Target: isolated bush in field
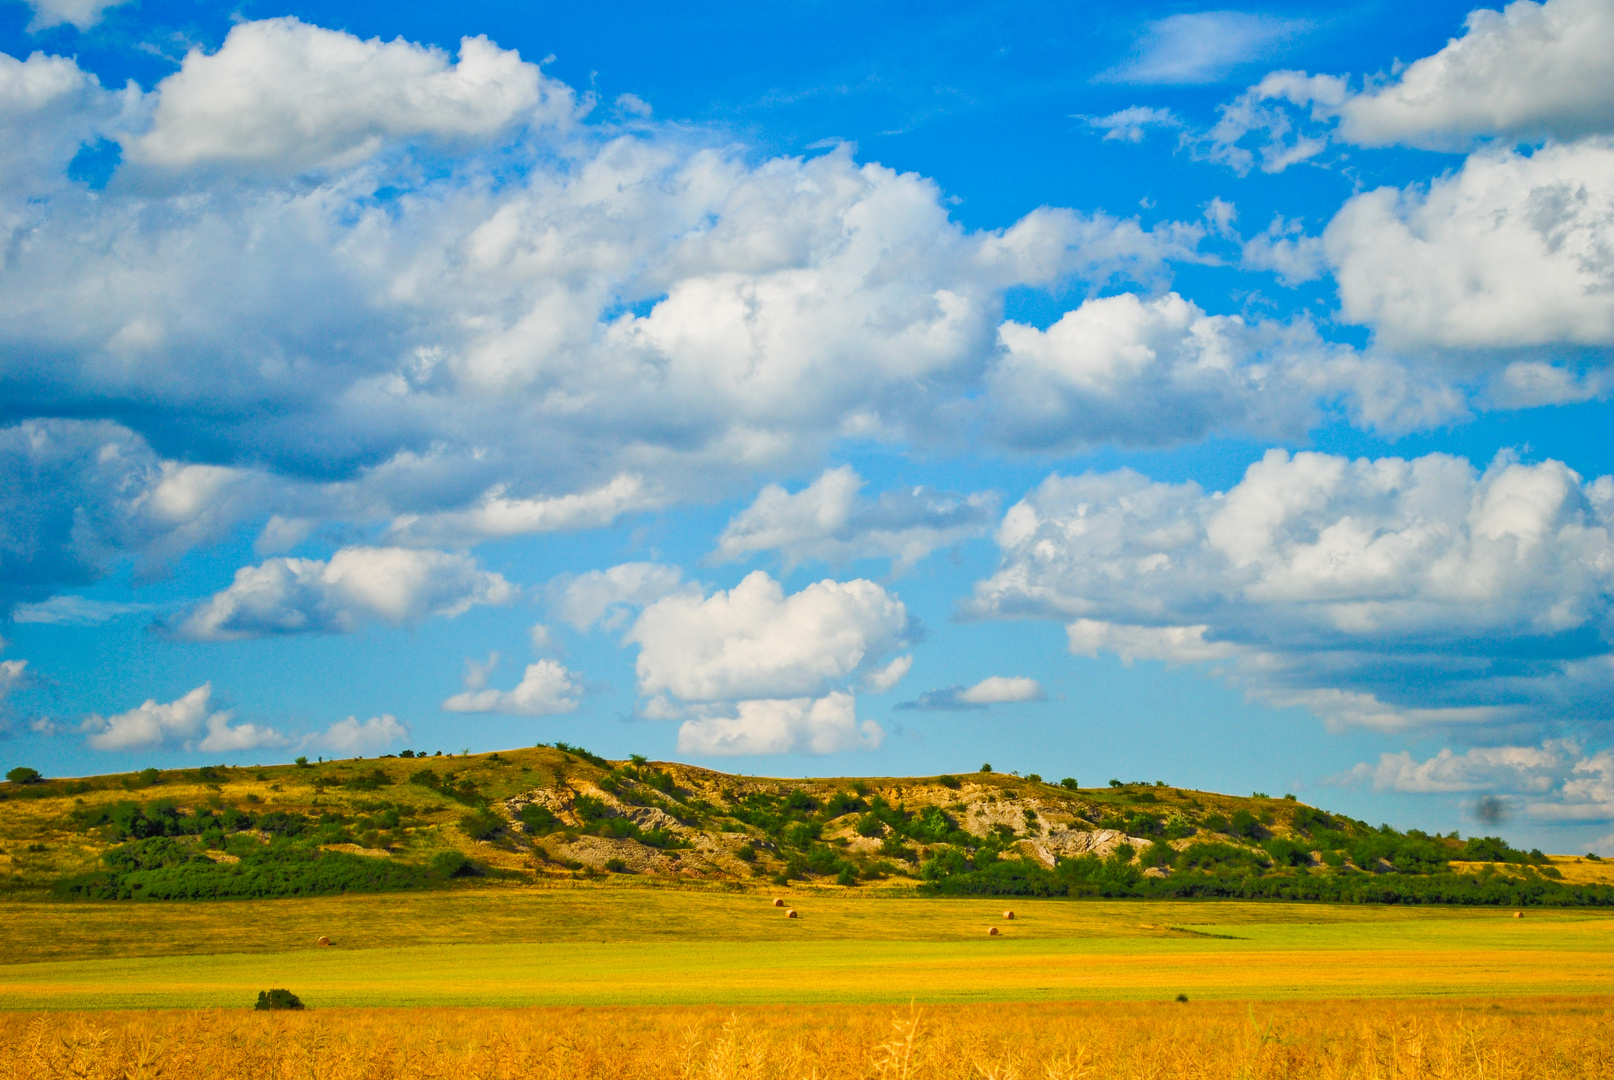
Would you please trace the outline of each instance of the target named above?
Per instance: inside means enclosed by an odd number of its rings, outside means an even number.
[[[490,810],[484,809],[463,815],[459,821],[459,829],[474,840],[486,840],[495,835],[504,825],[503,819]]]
[[[990,763],[983,763],[979,770],[982,773],[993,773],[993,768]]]
[[[299,756],[293,761],[295,765],[302,768],[307,768],[311,767],[307,757],[305,755]]]
[[[1041,783],[1042,779],[1041,775],[1037,773],[1030,773],[1025,777],[1029,782],[1036,783]]]
[[[1068,776],[1060,781],[1060,786],[1068,790],[1075,791],[1079,789],[1079,785],[1076,779]]]
[[[266,991],[260,991],[254,1010],[301,1010],[306,1008],[296,995],[285,989],[273,989]]]
[[[30,767],[19,766],[7,771],[6,780],[18,785],[37,783],[42,779],[40,772]]]
[[[1122,782],[1117,778],[1111,778],[1108,782],[1108,786],[1112,788],[1120,788],[1124,786]]]

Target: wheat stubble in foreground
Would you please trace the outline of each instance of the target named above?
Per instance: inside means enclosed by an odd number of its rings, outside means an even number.
[[[570,1080],[696,1080],[897,1077],[1061,1080],[1080,1077],[1155,1078],[1448,1078],[1614,1078],[1614,999],[1599,997],[1526,1000],[1153,1003],[958,1006],[921,1009],[844,1006],[737,1008],[329,1010],[271,1015],[219,1010],[130,1013],[0,1014],[0,1037],[10,1049],[0,1070],[3,1079],[162,1077],[172,1080],[458,1078]]]

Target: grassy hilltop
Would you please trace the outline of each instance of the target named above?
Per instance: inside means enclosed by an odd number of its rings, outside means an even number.
[[[310,895],[576,879],[813,885],[971,895],[1263,898],[1488,904],[1614,905],[1614,877],[1600,862],[1519,852],[1497,839],[1405,833],[1326,813],[1287,797],[1237,797],[1136,782],[1093,788],[989,772],[934,777],[789,780],[743,777],[672,763],[612,762],[564,744],[455,757],[400,756],[250,768],[218,767],[0,784],[0,894],[15,899],[185,899]]]

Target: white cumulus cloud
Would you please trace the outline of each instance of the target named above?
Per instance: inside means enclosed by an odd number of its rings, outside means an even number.
[[[129,711],[106,717],[91,715],[81,725],[90,747],[104,751],[122,751],[166,746],[208,752],[236,751],[258,747],[286,745],[287,740],[276,731],[247,723],[231,726],[233,714],[230,710],[213,711],[210,706],[212,687],[208,682],[168,704],[149,699]]]
[[[334,723],[323,732],[310,736],[304,740],[305,745],[329,750],[339,754],[361,755],[378,751],[407,740],[410,734],[407,727],[391,714],[384,714],[361,721],[352,716]]]
[[[489,137],[521,119],[565,120],[576,106],[569,89],[544,77],[537,67],[479,37],[462,39],[457,64],[439,50],[403,41],[364,40],[287,17],[237,24],[214,54],[193,48],[176,72],[158,84],[150,129],[124,142],[130,160],[169,170],[220,166],[288,173],[356,164],[392,141],[427,135],[448,140]]]
[[[1029,677],[990,676],[971,686],[957,685],[923,693],[916,700],[900,703],[897,708],[907,710],[936,711],[959,711],[984,709],[994,704],[1017,703],[1046,700],[1046,693],[1039,682]]]
[[[551,582],[548,588],[551,608],[555,616],[579,630],[587,630],[598,625],[614,628],[623,624],[635,608],[641,608],[670,595],[681,593],[699,594],[699,587],[685,582],[680,567],[648,562],[634,562],[576,575],[564,575]]]
[[[857,722],[853,695],[842,692],[833,692],[819,699],[752,700],[737,702],[732,716],[718,716],[687,720],[680,726],[677,747],[680,753],[710,756],[768,755],[794,752],[821,755],[853,750],[879,748],[885,732],[874,721]]]
[[[648,695],[666,692],[681,700],[695,702],[812,696],[843,682],[903,645],[910,628],[907,612],[900,599],[873,582],[823,580],[787,597],[780,584],[765,572],[755,571],[730,590],[706,598],[688,594],[670,595],[644,609],[624,640],[641,646],[636,668],[641,692]]]
[[[1510,151],[1485,152],[1470,157],[1458,171],[1420,187],[1376,189],[1351,198],[1326,228],[1324,241],[1347,320],[1371,325],[1391,345],[1493,349],[1551,344],[1606,345],[1614,341],[1614,140],[1599,138],[1568,146],[1547,146],[1528,156]]]
[[[1174,14],[1148,24],[1133,57],[1100,77],[1109,81],[1145,84],[1197,84],[1219,82],[1240,65],[1266,57],[1272,48],[1308,30],[1310,23],[1255,13],[1225,10]]]
[[[544,659],[527,666],[522,679],[512,690],[502,691],[481,686],[486,677],[486,669],[479,669],[477,680],[467,679],[468,689],[443,701],[442,707],[445,711],[460,713],[494,713],[523,716],[538,716],[562,714],[574,711],[583,688],[575,676],[556,660]]]
[[[81,31],[87,30],[100,22],[107,10],[129,2],[129,0],[26,0],[35,13],[26,28],[29,34],[61,25],[71,25]]]
[[[480,569],[475,560],[462,554],[399,548],[348,547],[339,550],[328,560],[278,558],[238,570],[231,586],[189,610],[173,630],[178,637],[194,640],[222,641],[271,635],[322,632],[350,632],[368,620],[407,626],[433,616],[455,617],[477,604],[502,604],[514,599],[517,590],[500,575]]]
[[[1039,615],[1068,621],[1072,652],[1218,665],[1265,701],[1309,708],[1335,723],[1384,727],[1551,719],[1590,705],[1614,688],[1611,601],[1614,591],[1614,477],[1588,482],[1557,461],[1528,465],[1502,454],[1483,473],[1455,457],[1360,459],[1273,450],[1226,493],[1207,494],[1194,484],[1154,483],[1131,471],[1050,478],[1007,513],[998,533],[1003,565],[976,588],[972,611],[985,616]]]
[[[904,571],[936,549],[986,534],[997,515],[997,497],[990,492],[964,496],[935,492],[922,487],[884,492],[873,501],[858,495],[865,482],[851,466],[829,469],[807,487],[793,494],[775,483],[764,486],[751,506],[733,518],[719,538],[714,556],[719,561],[732,561],[760,551],[777,550],[789,567],[813,559],[839,564],[858,558],[883,557],[892,558],[895,572]]]

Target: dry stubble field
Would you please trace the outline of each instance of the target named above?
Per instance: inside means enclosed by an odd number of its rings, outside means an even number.
[[[758,1077],[1590,1077],[1614,1075],[1614,918],[1592,911],[1457,909],[1238,903],[1047,901],[1014,904],[1015,920],[1002,920],[1004,901],[946,900],[797,891],[786,898],[803,916],[793,921],[756,893],[601,888],[489,889],[384,896],[203,904],[0,904],[0,1044],[9,1048],[0,1077]],[[304,1014],[254,1014],[245,1007],[270,986],[289,987],[311,1006]]]

